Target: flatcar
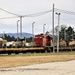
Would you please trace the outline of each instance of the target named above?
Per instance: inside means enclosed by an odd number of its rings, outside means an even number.
[[[23,53],[32,52],[30,53],[35,52],[51,52],[53,50],[52,43],[52,37],[48,34],[37,34],[39,35],[35,35],[34,42],[34,46],[30,46],[28,47],[24,44],[26,44],[26,41],[24,40],[22,40],[18,43],[13,43],[9,46],[6,45],[6,43],[7,41],[2,39],[1,41],[0,39],[0,53],[4,54],[8,53],[9,54],[13,53],[18,54],[19,53]]]

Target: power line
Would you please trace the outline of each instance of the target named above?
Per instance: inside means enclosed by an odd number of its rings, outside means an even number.
[[[62,13],[70,14],[75,15],[75,12],[64,10],[55,8],[55,11]]]
[[[47,13],[52,12],[52,10],[48,10],[50,11],[39,12],[41,13],[37,13],[25,15],[21,16],[23,17],[35,17],[43,15]]]
[[[17,18],[19,17],[2,17],[4,18],[0,18],[1,19],[8,19]]]
[[[50,9],[52,10],[42,12],[31,14],[21,16],[23,17],[35,17],[43,15],[47,13],[52,12],[53,9]],[[75,12],[65,10],[54,8],[54,10],[62,13],[70,14],[75,15]],[[7,13],[18,16],[19,17],[22,15],[11,13],[13,12],[10,12],[1,8],[0,9],[1,10]],[[4,18],[0,18],[1,19],[6,19],[13,18],[17,18],[15,17],[6,17]]]
[[[24,18],[25,17],[35,17],[43,15],[52,11],[53,10],[49,10],[49,11],[42,12],[33,14],[25,15],[21,16]],[[19,16],[17,17],[6,17],[0,18],[1,19],[5,19],[16,18],[21,17]]]
[[[43,15],[47,13],[52,12],[53,9],[50,9],[52,10],[42,12],[31,14],[21,16],[24,17],[22,18],[27,17],[35,17]],[[75,12],[65,10],[54,8],[55,12],[57,12],[69,14],[75,15]],[[13,13],[8,11],[1,8],[0,9],[1,10],[7,13],[18,16],[16,17],[6,17],[0,18],[1,19],[5,19],[16,18],[20,17],[20,15],[16,14]]]
[[[67,14],[74,15],[75,15],[75,12],[71,11],[64,10],[55,8],[55,13],[57,11],[58,12]],[[67,24],[67,19],[65,18],[64,20],[62,17],[62,21],[63,19]],[[68,23],[72,23],[70,19],[68,22]],[[71,18],[71,17],[68,17],[68,19]],[[74,17],[72,17],[72,18],[73,18]],[[73,22],[73,19],[72,20]]]
[[[52,11],[52,10],[49,10],[49,11],[39,12],[40,13],[28,14],[28,15],[24,15],[22,17],[36,17],[36,16],[40,16]],[[14,14],[14,13],[8,11],[3,9],[1,7],[0,10],[1,10],[7,13],[12,14],[12,15],[15,15],[19,17],[22,15]],[[11,17],[7,17],[7,18],[11,18]],[[13,18],[13,17],[12,17]],[[4,19],[5,19],[5,18]]]
[[[13,13],[8,11],[1,8],[0,9],[1,10],[5,12],[13,15],[19,16],[21,15],[15,14]]]

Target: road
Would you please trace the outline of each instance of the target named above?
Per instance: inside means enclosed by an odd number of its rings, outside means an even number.
[[[75,60],[71,60],[73,61],[58,62],[54,62],[41,64],[32,65],[28,66],[24,66],[13,68],[4,68],[0,69],[0,75],[75,75]]]

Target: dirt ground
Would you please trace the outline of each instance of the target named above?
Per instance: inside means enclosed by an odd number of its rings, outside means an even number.
[[[0,68],[8,68],[12,67],[23,66],[30,65],[44,63],[54,62],[58,61],[56,62],[60,61],[73,60],[75,60],[75,55],[49,55],[47,56],[0,56]]]

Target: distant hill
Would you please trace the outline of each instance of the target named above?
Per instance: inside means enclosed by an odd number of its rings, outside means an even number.
[[[26,37],[27,38],[32,37],[32,34],[30,33],[22,33],[22,37]],[[6,33],[6,35],[8,35],[12,36],[17,37],[17,33]],[[0,33],[0,37],[4,36],[2,35],[4,34]],[[18,34],[19,36],[20,38],[20,33]]]

